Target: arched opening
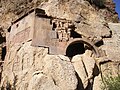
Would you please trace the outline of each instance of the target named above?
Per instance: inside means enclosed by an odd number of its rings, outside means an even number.
[[[66,52],[66,56],[71,57],[71,58],[76,55],[78,54],[82,54],[86,52],[85,51],[84,44],[80,42],[75,42],[71,44],[67,47]]]

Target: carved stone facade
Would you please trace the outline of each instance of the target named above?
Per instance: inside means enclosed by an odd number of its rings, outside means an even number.
[[[37,47],[41,46],[42,47],[48,47],[49,49],[49,54],[61,54],[66,55],[71,57],[77,54],[83,54],[85,51],[85,46],[86,46],[93,51],[95,57],[100,57],[100,51],[95,45],[95,39],[93,40],[91,40],[86,37],[84,37],[80,34],[76,32],[76,27],[74,23],[70,20],[69,20],[58,18],[53,17],[49,16],[46,15],[44,10],[40,9],[36,8],[38,9],[32,10],[25,15],[14,22],[13,22],[11,27],[10,27],[8,31],[9,31],[7,35],[7,49],[8,51],[10,47],[16,43],[24,43],[31,40],[32,42],[32,44],[30,45]],[[77,53],[73,55],[69,55],[71,51],[68,49],[72,49],[72,46],[71,45],[79,44],[83,45],[83,47],[80,47],[84,49],[83,52],[77,52],[75,50],[81,48],[74,46],[77,48],[72,52],[72,53],[76,52]],[[70,46],[71,46],[71,48],[69,48]]]
[[[109,60],[109,57],[108,53],[113,51],[112,50],[108,50],[109,45],[111,45],[108,39],[111,39],[111,35],[108,24],[104,23],[105,25],[99,21],[98,22],[94,21],[94,24],[91,24],[91,27],[88,23],[82,22],[75,22],[77,21],[67,19],[54,17],[50,16],[47,15],[44,10],[37,8],[30,11],[26,14],[12,23],[11,27],[8,30],[6,38],[7,40],[6,44],[7,42],[6,48],[7,46],[7,52],[3,69],[2,77],[1,86],[6,87],[8,83],[17,90],[73,90],[98,90],[98,86],[94,87],[94,81],[98,83],[100,79],[101,79],[100,74],[105,69],[101,66],[109,63],[113,60]],[[92,15],[91,20],[91,21],[95,19]],[[104,44],[109,44],[106,46],[102,45]],[[96,20],[98,20],[98,17],[96,17]],[[96,77],[98,78],[96,81]]]

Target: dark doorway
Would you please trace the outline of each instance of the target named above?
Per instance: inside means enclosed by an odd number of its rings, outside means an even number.
[[[67,48],[66,52],[66,56],[71,57],[71,58],[76,55],[78,54],[82,54],[86,52],[85,51],[84,44],[79,42],[74,42],[74,43],[69,45]]]

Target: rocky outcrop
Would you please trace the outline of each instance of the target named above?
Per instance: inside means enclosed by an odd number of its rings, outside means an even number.
[[[77,55],[72,58],[72,62],[74,66],[75,70],[78,75],[78,76],[81,80],[81,82],[83,85],[83,90],[89,89],[92,90],[94,81],[94,78],[99,75],[99,70],[98,66],[97,66],[94,58],[92,57],[91,56],[92,52],[88,50],[86,50],[86,52],[82,55]]]
[[[64,56],[58,55],[47,55],[48,50],[44,48],[37,48],[30,46],[31,44],[31,42],[26,42],[25,44],[21,45],[15,45],[12,47],[11,48],[7,54],[5,62],[3,68],[3,75],[1,84],[2,84],[5,89],[8,86],[5,84],[9,82],[11,86],[11,88],[16,88],[17,90],[21,89],[20,90],[28,89],[26,90],[49,90],[47,89],[54,90],[75,90],[77,85],[77,77],[76,79],[74,68],[69,58]]]
[[[2,12],[1,17],[1,22],[0,22],[2,26],[0,27],[1,33],[1,38],[5,37],[4,32],[7,32],[7,28],[13,20],[24,14],[28,10],[39,5],[39,9],[40,8],[44,9],[47,15],[52,17],[70,20],[75,25],[74,30],[83,38],[85,38],[92,42],[91,48],[96,47],[100,54],[100,57],[95,57],[95,56],[92,50],[88,45],[84,44],[85,49],[84,53],[76,55],[72,57],[68,57],[63,55],[49,55],[48,52],[49,52],[48,48],[42,47],[37,47],[31,46],[32,41],[31,40],[24,42],[20,43],[16,43],[8,45],[6,53],[4,55],[3,51],[6,51],[4,41],[1,42],[1,52],[0,52],[3,56],[4,63],[1,61],[3,64],[0,64],[2,68],[1,69],[1,82],[0,86],[2,90],[15,90],[13,89],[20,90],[100,90],[100,86],[102,79],[102,77],[109,73],[112,73],[112,75],[118,75],[120,67],[119,42],[119,28],[120,24],[115,24],[107,22],[118,22],[118,18],[116,13],[114,11],[114,5],[111,0],[107,0],[104,2],[101,0],[50,0],[42,3],[38,0],[34,1],[35,0],[30,0],[26,1],[22,0],[19,1],[13,0],[13,4],[8,0],[9,3],[1,2],[0,8],[0,12]],[[10,4],[8,7],[4,7],[5,9],[3,13],[3,4]]]
[[[100,12],[99,14],[94,7],[89,4],[91,3],[87,3],[89,2],[83,0],[79,1],[75,0],[65,1],[49,0],[51,1],[44,3],[39,7],[42,8],[46,11],[47,15],[48,15],[60,18],[66,18],[66,19],[74,21],[74,22],[76,26],[76,31],[82,35],[86,37],[90,38],[94,39],[92,38],[108,37],[112,34],[110,34],[110,29],[108,27],[107,22],[103,16],[102,17]]]

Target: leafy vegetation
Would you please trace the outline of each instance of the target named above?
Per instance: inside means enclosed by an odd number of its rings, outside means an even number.
[[[93,4],[98,7],[100,8],[104,8],[106,6],[104,5],[106,0],[86,0],[88,1],[92,4]]]
[[[119,75],[115,77],[109,76],[103,78],[104,81],[102,86],[101,87],[102,90],[120,90],[120,75]]]

